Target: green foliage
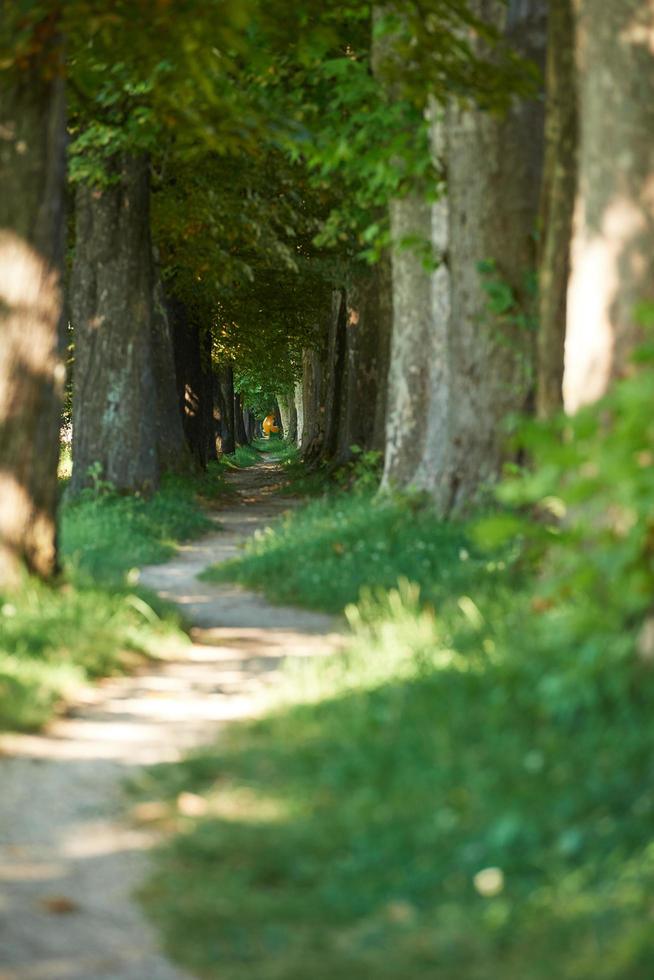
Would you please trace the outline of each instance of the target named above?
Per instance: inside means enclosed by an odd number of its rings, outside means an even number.
[[[488,298],[487,303],[488,311],[504,336],[508,338],[512,328],[533,333],[538,329],[537,295],[537,275],[532,271],[526,274],[520,290],[516,291],[513,287],[502,275],[493,259],[479,262],[477,267],[482,279],[482,287]]]
[[[530,508],[505,528],[492,519],[483,523],[475,535],[482,543],[491,535],[495,541],[520,533],[535,554],[542,556],[544,574],[534,591],[533,602],[539,613],[533,625],[545,643],[554,638],[551,655],[557,658],[560,674],[550,693],[554,710],[574,712],[587,700],[619,696],[627,698],[641,675],[646,675],[654,652],[653,608],[654,582],[654,537],[651,508],[654,485],[654,426],[650,414],[652,352],[644,348],[638,357],[646,366],[632,377],[616,383],[611,393],[598,405],[584,409],[573,418],[561,417],[548,425],[531,422],[518,435],[536,463],[533,469],[508,478],[499,491],[505,505]]]
[[[372,493],[378,489],[383,471],[383,452],[376,450],[363,450],[359,445],[353,445],[349,447],[353,458],[351,462],[342,467],[334,474],[339,485],[344,489],[348,488],[354,492]]]

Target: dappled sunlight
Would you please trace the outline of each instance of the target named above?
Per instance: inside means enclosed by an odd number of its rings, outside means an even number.
[[[627,197],[620,197],[607,207],[600,232],[582,237],[580,233],[574,240],[571,259],[572,269],[568,292],[570,327],[566,335],[565,348],[564,401],[567,412],[575,412],[584,405],[593,403],[606,392],[614,371],[615,329],[613,305],[620,286],[620,261],[627,247],[647,227],[642,207]],[[580,200],[578,207],[583,209],[584,203]]]

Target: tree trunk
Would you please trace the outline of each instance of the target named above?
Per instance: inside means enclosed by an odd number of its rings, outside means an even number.
[[[177,384],[178,404],[184,435],[194,463],[202,469],[206,468],[207,460],[207,439],[205,427],[206,413],[204,402],[206,393],[203,373],[201,327],[190,318],[188,309],[183,302],[175,298],[171,298],[168,304],[173,340],[173,346]],[[213,428],[213,403],[211,403],[211,424]]]
[[[201,362],[201,396],[200,403],[202,431],[203,431],[205,458],[207,462],[217,460],[220,447],[217,443],[216,425],[214,416],[215,394],[214,388],[215,378],[212,361],[212,335],[211,328],[207,326],[202,326],[200,334]]]
[[[256,425],[253,413],[250,409],[245,409],[243,414],[244,416],[244,425],[246,434],[247,442],[251,443],[254,437]]]
[[[24,69],[4,78],[0,94],[0,332],[3,341],[0,356],[0,587],[17,584],[24,568],[46,579],[57,571],[56,520],[59,430],[65,372],[62,356],[63,333],[60,277],[64,255],[65,101],[61,72],[55,70],[61,58],[54,34]]]
[[[392,242],[391,252],[393,321],[388,379],[385,460],[382,487],[407,489],[414,484],[417,471],[422,461],[427,418],[431,408],[432,387],[430,373],[433,360],[424,353],[431,350],[434,328],[432,312],[431,276],[425,269],[420,255],[402,244],[405,239],[430,240],[432,231],[430,206],[420,194],[390,202]]]
[[[156,419],[157,453],[162,472],[188,472],[193,464],[184,433],[178,398],[172,335],[172,331],[162,286],[158,273],[155,267],[155,283],[153,299],[152,332],[152,354],[157,406]]]
[[[289,396],[289,409],[290,413],[289,422],[289,429],[287,437],[286,436],[288,442],[293,445],[297,444],[298,432],[298,416],[297,407],[295,401],[295,393],[293,388]]]
[[[388,310],[384,310],[384,285],[382,280],[385,269],[381,264],[371,269],[364,267],[357,269],[347,290],[347,299],[345,335],[345,369],[342,384],[342,407],[340,413],[335,461],[341,466],[352,458],[351,446],[355,445],[364,450],[373,449],[378,412],[383,411],[378,405],[381,390],[386,388],[388,326]]]
[[[289,438],[291,415],[290,399],[287,393],[277,394],[276,398],[281,421],[281,429],[280,434],[286,441]]]
[[[301,450],[302,456],[309,465],[317,464],[321,458],[323,449],[325,420],[325,376],[326,356],[324,351],[315,349],[306,349],[303,353],[303,408],[304,414]]]
[[[235,439],[234,400],[233,373],[233,365],[222,365],[218,370],[216,378],[216,390],[220,399],[220,435],[222,452],[226,454],[233,454],[236,448]]]
[[[539,321],[538,344],[537,410],[540,417],[546,418],[561,408],[563,400],[562,390],[567,299],[570,259],[570,245],[576,186],[577,103],[574,58],[574,17],[571,0],[550,0],[548,20],[547,66],[546,73],[547,90],[545,131],[546,143],[540,219],[541,240],[539,262]]]
[[[240,393],[235,392],[234,397],[235,440],[238,446],[245,446],[249,442],[244,422],[242,405]]]
[[[152,333],[153,273],[149,223],[149,184],[147,160],[124,155],[113,161],[113,174],[117,182],[103,189],[80,186],[77,192],[76,248],[72,279],[72,306],[75,337],[73,412],[73,457],[72,492],[77,492],[100,477],[121,492],[151,492],[159,483],[159,469],[157,449],[157,400],[153,367]]]
[[[393,316],[392,275],[390,254],[384,253],[375,270],[378,284],[377,366],[376,370],[378,382],[375,409],[375,418],[371,446],[376,451],[385,453],[388,383]]]
[[[613,380],[630,372],[630,357],[641,336],[637,307],[642,303],[654,304],[654,198],[652,194],[654,109],[654,7],[635,0],[575,0],[576,22],[576,51],[580,126],[578,162],[579,176],[572,250],[565,358],[564,387],[565,408],[571,412],[602,397]]]
[[[325,415],[322,453],[323,459],[331,460],[337,452],[339,428],[344,408],[344,401],[347,348],[347,307],[345,289],[339,289],[332,292],[332,306],[328,333],[324,380],[325,388]]]
[[[505,457],[505,423],[510,414],[526,410],[534,391],[535,338],[529,317],[535,271],[534,233],[537,219],[543,155],[543,112],[541,100],[515,100],[504,118],[499,119],[481,111],[464,111],[453,106],[448,109],[446,125],[449,220],[449,263],[451,279],[451,311],[448,350],[449,377],[447,459],[437,482],[440,507],[446,513],[473,500],[482,486],[496,481]],[[508,5],[491,3],[494,20],[518,53],[541,62],[545,48],[545,6],[543,0],[514,0]],[[495,310],[489,304],[489,290],[502,290]],[[480,272],[479,263],[489,259],[494,265],[486,275]],[[479,1],[477,13],[481,14],[488,5]]]
[[[304,409],[303,386],[302,382],[297,382],[295,386],[294,395],[294,399],[296,408],[297,426],[297,435],[296,442],[298,446],[301,446],[304,438]]]

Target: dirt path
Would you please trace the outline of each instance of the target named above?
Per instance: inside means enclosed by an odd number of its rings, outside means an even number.
[[[194,624],[192,643],[135,676],[111,679],[86,692],[75,709],[37,736],[6,735],[0,739],[0,980],[185,980],[183,975],[157,951],[156,938],[131,895],[147,871],[148,850],[157,839],[148,824],[125,812],[121,784],[144,765],[177,759],[188,747],[208,742],[228,720],[252,716],[260,709],[276,668],[286,656],[310,656],[330,651],[338,642],[332,618],[268,604],[263,598],[230,585],[217,586],[197,581],[196,574],[208,565],[234,555],[244,539],[292,504],[273,492],[280,472],[273,462],[229,474],[237,496],[214,516],[223,529],[182,548],[171,562],[142,570],[141,582],[180,605],[188,621]]]

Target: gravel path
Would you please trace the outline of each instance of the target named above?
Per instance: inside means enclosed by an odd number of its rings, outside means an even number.
[[[276,671],[284,657],[321,655],[339,644],[337,624],[330,617],[268,604],[262,597],[233,586],[199,582],[195,576],[207,566],[233,556],[246,538],[293,504],[274,493],[280,470],[273,461],[229,474],[236,496],[214,516],[220,529],[198,542],[184,545],[170,562],[141,570],[142,583],[178,605],[193,628],[190,642],[164,661],[150,664],[134,676],[110,679],[84,692],[77,705],[40,735],[6,735],[0,739],[0,980],[183,980],[189,976],[176,970],[157,949],[157,938],[131,895],[147,872],[148,851],[157,840],[143,811],[127,812],[121,786],[145,765],[178,759],[188,748],[210,741],[229,720],[253,716],[261,707]]]

